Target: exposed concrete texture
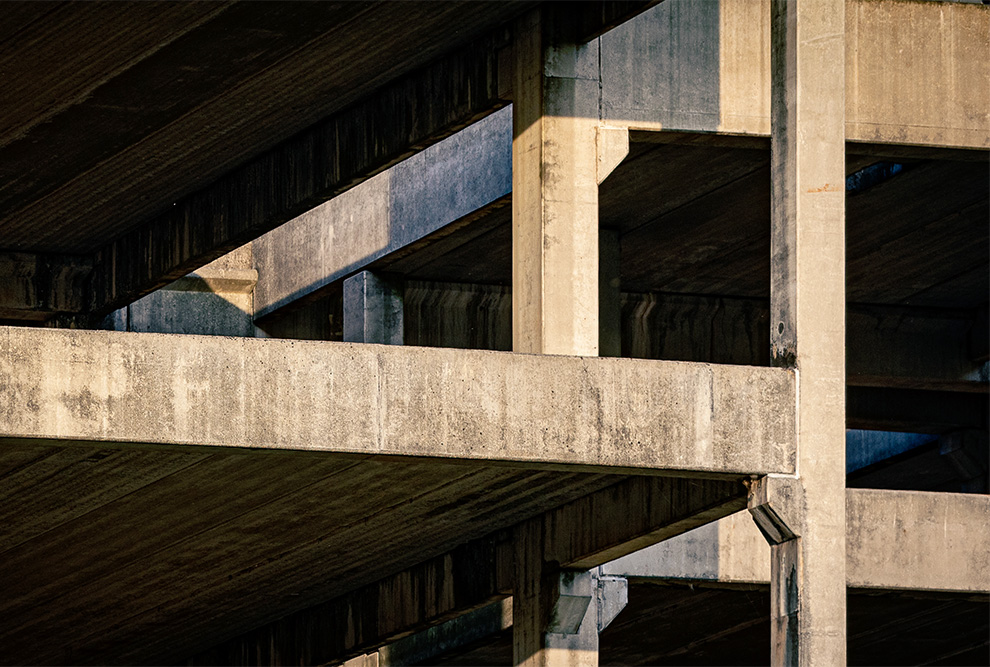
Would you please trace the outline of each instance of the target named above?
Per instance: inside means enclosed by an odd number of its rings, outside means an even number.
[[[990,592],[990,495],[849,489],[846,494],[848,561],[847,582],[850,587],[917,590]]]
[[[275,340],[11,328],[0,328],[0,379],[3,385],[3,437],[296,449],[377,454],[408,455],[742,473],[793,472],[793,460],[787,445],[793,437],[793,374],[788,370],[616,359],[556,358],[493,352]]]
[[[586,355],[598,355],[598,145],[600,64],[598,40],[578,46],[573,40],[573,15],[549,5],[542,10],[535,10],[516,22],[514,33],[512,216],[513,350],[518,352]]]
[[[945,146],[990,147],[990,60],[987,55],[990,44],[990,6],[980,4],[848,0],[846,4],[846,92],[846,130],[848,138],[858,141],[889,141],[894,143]]]
[[[844,0],[775,0],[771,7],[772,128],[771,143],[771,355],[774,365],[797,368],[799,387],[797,448],[799,478],[760,479],[751,490],[750,511],[771,545],[771,657],[774,665],[836,665],[846,661],[845,529],[845,279]]]
[[[990,593],[990,497],[984,495],[862,489],[847,489],[846,494],[847,585],[852,588],[871,589]],[[770,548],[747,513],[738,513],[609,563],[603,567],[603,572],[623,577],[697,580],[727,584],[768,584],[770,568]]]
[[[602,36],[602,114],[607,121],[627,124],[638,129],[672,128],[711,131],[719,128],[719,38],[720,0],[668,0]]]
[[[741,512],[683,534],[611,562],[603,566],[603,572],[612,575],[636,578],[686,579],[731,584],[769,584],[770,549],[748,512]]]
[[[990,147],[990,61],[985,57],[990,39],[990,8],[979,4],[948,2],[904,2],[897,0],[846,0],[844,13],[848,22],[845,44],[846,138],[851,141],[982,148]],[[767,135],[770,131],[770,4],[748,0],[667,0],[602,37],[603,115],[608,122],[643,129],[688,130]]]
[[[260,279],[255,296],[257,318],[265,316],[282,306],[362,268],[375,259],[410,244],[510,192],[511,188],[511,110],[505,109],[478,122],[343,194],[290,221],[255,241],[254,250]]]
[[[719,0],[719,110],[718,129],[723,132],[749,134],[770,135],[770,3],[747,0]]]
[[[256,332],[253,320],[254,306],[253,292],[259,275],[254,269],[251,243],[247,244],[155,292],[111,314],[108,320],[114,329],[124,331],[253,337]]]
[[[403,307],[402,286],[369,271],[363,271],[343,281],[343,339],[348,342],[373,343],[396,345],[403,345]]]

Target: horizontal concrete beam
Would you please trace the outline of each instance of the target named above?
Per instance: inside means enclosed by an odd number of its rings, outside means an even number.
[[[990,592],[990,497],[985,495],[863,489],[846,489],[847,583],[850,588],[985,593]],[[631,577],[695,580],[728,584],[769,584],[770,548],[747,513],[739,513],[606,565],[605,573]]]
[[[861,588],[941,591],[965,591],[990,593],[990,496],[979,494],[960,494],[862,489],[848,489],[847,494],[847,545],[852,545],[848,553],[847,582],[850,587]]]
[[[770,130],[770,5],[761,2],[669,0],[602,36],[602,117],[610,124],[645,130],[679,130],[767,136]],[[990,34],[987,5],[954,2],[908,3],[892,0],[846,0],[846,89],[845,130],[847,141],[983,149],[990,149],[990,115],[986,102],[990,93],[990,62],[984,56]]]
[[[504,105],[498,97],[498,50],[506,35],[498,31],[384,88],[367,99],[323,121],[177,203],[160,216],[95,252],[95,269],[89,306],[96,314],[105,314],[170,282],[299,215]]]
[[[419,565],[325,603],[298,612],[198,654],[189,664],[229,664],[232,656],[240,656],[240,664],[315,664],[347,660],[512,594],[514,587],[514,541],[518,532],[535,530],[542,534],[543,560],[559,567],[592,568],[614,556],[624,554],[735,512],[745,506],[745,489],[740,482],[656,477],[633,477],[537,517],[473,541]]]
[[[0,327],[0,438],[310,450],[367,455],[417,456],[511,462],[537,466],[570,465],[740,475],[793,471],[794,375],[785,369],[710,365],[693,363],[528,355],[510,353],[283,340]]]

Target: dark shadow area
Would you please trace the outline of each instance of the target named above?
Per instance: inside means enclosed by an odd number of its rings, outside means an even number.
[[[644,580],[631,582],[628,606],[600,636],[600,665],[766,665],[770,663],[770,597],[767,588],[726,588],[664,584]],[[850,590],[848,596],[848,665],[990,665],[990,597],[953,594],[936,595]],[[511,628],[422,664],[443,665],[512,665]]]

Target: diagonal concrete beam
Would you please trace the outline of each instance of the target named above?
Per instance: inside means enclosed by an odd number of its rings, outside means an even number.
[[[496,352],[299,341],[0,327],[0,438],[36,441],[123,443],[320,451],[369,455],[415,456],[509,462],[538,467],[587,466],[629,469],[739,475],[793,472],[794,378],[791,370],[675,362],[540,356]]]
[[[386,86],[373,95],[311,127],[181,201],[156,218],[99,249],[94,256],[95,269],[89,306],[96,314],[104,314],[158,288],[329,199],[506,104],[498,96],[498,50],[504,41],[504,31],[498,30],[459,51],[449,54],[427,67]]]

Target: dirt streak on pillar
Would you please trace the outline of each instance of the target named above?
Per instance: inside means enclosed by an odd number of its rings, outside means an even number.
[[[518,352],[587,355],[598,355],[598,169],[597,134],[600,113],[599,40],[577,46],[569,36],[577,31],[567,23],[575,12],[556,12],[552,6],[526,14],[515,26],[513,100],[513,350]]]
[[[845,48],[843,0],[774,0],[772,6],[771,66],[772,78],[772,223],[771,332],[773,364],[798,368],[798,476],[802,492],[794,495],[799,506],[786,510],[801,525],[791,527],[797,538],[773,546],[773,664],[829,665],[844,664],[846,647],[845,532],[845,265],[844,232],[845,175],[844,168]]]

